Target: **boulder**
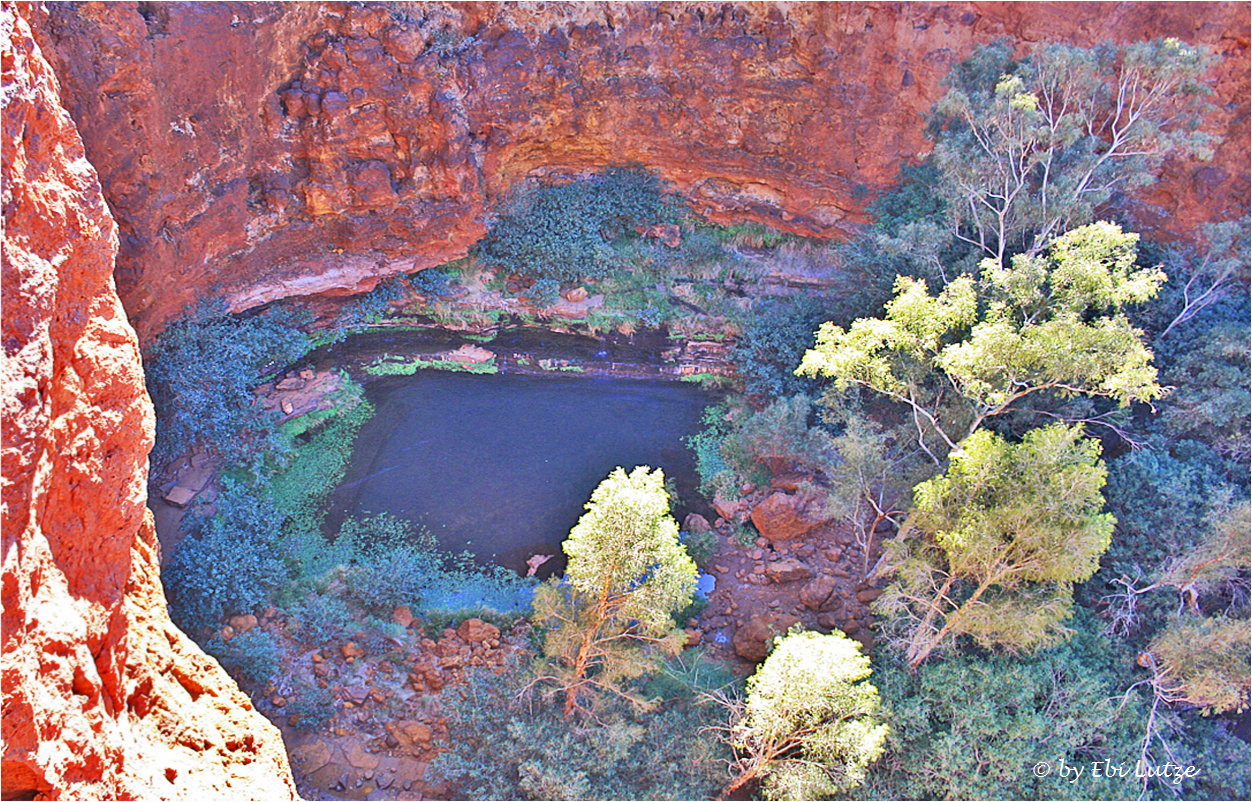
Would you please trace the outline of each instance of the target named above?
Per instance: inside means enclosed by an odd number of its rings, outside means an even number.
[[[402,627],[408,628],[413,622],[415,618],[408,607],[403,605],[396,608],[393,613],[393,622]]]
[[[410,749],[421,749],[429,746],[433,738],[433,732],[430,726],[422,722],[411,720],[388,721],[384,726],[387,733],[396,741],[401,748]]]
[[[786,633],[794,624],[799,623],[800,619],[790,614],[772,613],[762,616],[754,616],[736,631],[732,642],[735,653],[746,661],[757,663],[763,661],[771,651],[774,637]]]
[[[445,359],[465,364],[483,364],[491,362],[495,357],[494,353],[487,349],[477,345],[465,344],[454,350],[441,354]]]
[[[738,500],[729,500],[719,494],[714,497],[713,504],[718,516],[729,521],[737,519],[740,507]]]
[[[684,518],[683,529],[690,533],[702,533],[711,531],[712,528],[708,520],[703,516],[696,513],[690,513]]]
[[[774,583],[782,583],[798,581],[809,579],[814,576],[814,571],[807,565],[793,557],[769,563],[764,570],[766,574]]]
[[[582,286],[577,286],[562,293],[562,297],[566,300],[572,303],[578,303],[587,299],[589,294],[586,288]]]
[[[457,629],[457,634],[465,641],[470,644],[500,639],[500,630],[493,625],[476,618],[472,618],[463,622]]]
[[[867,605],[872,603],[883,594],[883,589],[877,588],[868,588],[858,591],[857,598],[860,602]]]
[[[237,634],[241,634],[249,631],[258,625],[258,621],[257,616],[250,614],[238,615],[234,616],[229,619],[229,624]]]
[[[836,581],[834,577],[826,574],[822,574],[815,577],[800,590],[799,597],[801,602],[814,611],[820,611],[832,609],[839,603],[839,597],[835,594],[836,586]]]
[[[793,494],[777,491],[772,493],[754,507],[751,514],[752,522],[761,534],[772,542],[786,541],[804,534],[823,522],[821,514],[817,512],[819,506],[814,498],[803,494]]]

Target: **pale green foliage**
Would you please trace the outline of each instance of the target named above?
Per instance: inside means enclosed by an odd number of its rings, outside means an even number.
[[[1248,620],[1222,617],[1205,618],[1187,615],[1178,617],[1154,637],[1141,661],[1154,670],[1153,685],[1162,698],[1175,703],[1180,702],[1202,708],[1205,714],[1244,710],[1248,705],[1252,677],[1248,657],[1252,644]]]
[[[569,558],[564,580],[553,579],[535,593],[534,620],[545,629],[544,652],[548,659],[540,666],[537,680],[566,693],[566,714],[579,707],[583,690],[602,690],[625,696],[621,681],[653,671],[663,657],[681,650],[684,637],[673,621],[673,614],[691,604],[698,569],[678,539],[678,524],[671,516],[662,471],[640,466],[629,474],[619,467],[595,489],[583,515],[562,547]],[[631,697],[633,701],[646,706],[646,700]]]
[[[947,473],[918,485],[911,520],[899,537],[888,543],[882,573],[895,579],[876,603],[875,610],[891,619],[884,631],[891,643],[905,650],[913,666],[963,633],[984,645],[1024,651],[1059,641],[1067,632],[1060,622],[1071,615],[1071,583],[1086,580],[1097,570],[1100,555],[1107,549],[1115,521],[1111,515],[1101,513],[1106,470],[1098,457],[1099,443],[1082,438],[1081,428],[1056,424],[1028,432],[1017,446],[988,431],[977,431],[952,458]]]
[[[1249,502],[1245,501],[1239,504],[1217,509],[1210,516],[1207,533],[1197,546],[1170,560],[1161,572],[1157,584],[1177,587],[1189,608],[1199,613],[1199,598],[1225,590],[1247,572],[1252,560],[1252,536],[1249,520],[1251,514]]]
[[[934,107],[937,143],[934,153],[942,178],[937,183],[946,198],[951,231],[1001,262],[1012,250],[1039,252],[1061,231],[1092,221],[1096,209],[1117,194],[1149,184],[1167,155],[1211,157],[1211,137],[1196,128],[1211,104],[1204,74],[1213,57],[1173,38],[1120,46],[1103,45],[1090,50],[1056,42],[1038,47],[1027,61],[1012,63],[1010,46],[1001,42],[983,49],[954,72],[949,93]]]
[[[1228,295],[1228,289],[1248,281],[1252,235],[1252,223],[1245,217],[1238,220],[1203,225],[1204,247],[1196,251],[1173,251],[1167,258],[1171,276],[1175,279],[1170,285],[1166,307],[1175,313],[1158,337],[1164,338],[1176,327],[1192,319],[1204,309]]]
[[[872,672],[868,658],[861,654],[859,645],[838,631],[828,635],[811,632],[795,632],[781,639],[757,672],[748,681],[748,698],[741,718],[732,724],[732,742],[742,755],[739,764],[739,777],[727,790],[733,790],[755,776],[764,779],[764,794],[771,799],[814,799],[850,790],[864,782],[868,766],[882,754],[889,727],[879,719],[879,690],[868,680]]]
[[[1165,278],[1159,270],[1134,268],[1137,236],[1109,223],[1095,223],[1058,238],[1047,256],[1016,256],[1007,269],[993,260],[983,260],[981,283],[964,276],[951,282],[935,297],[922,281],[901,276],[896,284],[896,298],[887,305],[884,319],[858,319],[846,330],[827,322],[818,332],[816,348],[806,354],[798,372],[832,377],[839,389],[860,385],[910,405],[918,419],[933,427],[951,449],[989,417],[1005,413],[1014,402],[1038,391],[1113,398],[1123,405],[1161,395],[1150,353],[1121,309],[1152,297]],[[953,409],[950,389],[955,388],[964,404]]]
[[[912,442],[905,426],[887,427],[857,409],[830,410],[829,418],[843,423],[843,433],[831,440],[830,446],[836,457],[828,462],[824,471],[828,485],[826,515],[846,521],[862,549],[861,575],[868,576],[876,529],[885,521],[901,524],[911,500],[913,486],[932,472],[926,469],[930,464]]]
[[[689,605],[694,588],[695,566],[678,539],[678,525],[670,513],[663,472],[639,466],[629,474],[619,467],[594,490],[586,510],[562,546],[569,559],[565,579],[579,592],[618,600],[614,611],[621,617],[635,620],[643,633],[661,633],[671,627],[670,611]]]

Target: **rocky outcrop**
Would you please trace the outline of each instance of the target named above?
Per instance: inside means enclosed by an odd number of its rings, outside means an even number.
[[[123,301],[144,340],[198,296],[223,293],[238,310],[290,295],[347,293],[371,287],[378,277],[428,267],[462,256],[485,229],[490,210],[522,177],[585,171],[632,159],[657,169],[713,221],[756,219],[795,233],[837,238],[865,219],[865,204],[894,180],[899,166],[928,152],[921,116],[943,92],[942,79],[976,45],[1006,35],[1023,46],[1052,38],[1086,44],[1174,36],[1213,48],[1224,56],[1211,81],[1222,100],[1212,126],[1225,140],[1211,164],[1168,164],[1164,182],[1139,197],[1134,212],[1143,224],[1186,232],[1199,221],[1243,214],[1248,202],[1249,22],[1245,3],[853,3],[753,4],[670,2],[641,4],[149,3],[53,3],[38,26],[123,230],[117,277]]]
[[[112,277],[117,230],[72,121],[59,104],[56,78],[40,54],[26,21],[7,4],[0,13],[0,30],[6,39],[3,60],[3,251],[2,464],[3,472],[2,781],[3,798],[292,798],[294,790],[280,736],[222,670],[169,622],[160,582],[156,536],[144,505],[147,456],[153,440],[153,414],[144,387],[137,340],[117,298]]]
[[[752,507],[751,518],[753,524],[762,536],[773,542],[788,540],[802,535],[827,520],[821,499],[805,493],[792,494],[779,491],[764,497]]]

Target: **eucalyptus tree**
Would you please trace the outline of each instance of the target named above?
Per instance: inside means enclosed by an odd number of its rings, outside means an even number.
[[[902,403],[913,417],[919,446],[948,471],[914,488],[914,505],[897,538],[887,545],[878,574],[892,579],[876,609],[889,618],[890,641],[904,649],[913,668],[938,648],[967,633],[983,644],[1018,650],[1054,642],[1066,632],[1060,622],[1070,615],[1072,584],[1090,577],[1108,546],[1114,522],[1101,512],[1106,473],[1096,443],[1082,440],[1080,428],[1056,424],[1029,432],[1017,446],[984,428],[996,416],[1025,409],[1029,400],[1045,393],[1113,399],[1122,404],[1152,400],[1162,393],[1143,334],[1130,323],[1125,308],[1152,298],[1166,277],[1159,269],[1136,267],[1137,236],[1109,223],[1095,223],[1058,237],[1044,255],[1017,254],[1006,268],[991,258],[983,261],[980,281],[963,275],[932,296],[924,281],[902,277],[882,319],[858,319],[846,330],[828,323],[818,331],[816,347],[806,354],[799,371],[832,378],[837,389],[859,387]]]
[[[1136,267],[1138,236],[1110,223],[1096,223],[1076,229],[1057,239],[1045,255],[1018,254],[1006,268],[991,258],[981,262],[981,280],[959,277],[933,296],[924,280],[905,277],[897,279],[895,298],[887,304],[883,318],[859,318],[846,329],[827,322],[817,331],[816,346],[806,353],[797,372],[830,377],[839,391],[858,386],[904,404],[916,423],[918,441],[936,462],[994,417],[1020,408],[1026,398],[1046,392],[1113,399],[1123,405],[1158,398],[1162,392],[1142,333],[1131,324],[1124,309],[1152,298],[1166,278],[1162,270]],[[927,439],[942,441],[943,453],[935,454]]]
[[[1002,41],[981,49],[951,73],[948,92],[933,109],[934,157],[941,176],[936,186],[946,202],[948,231],[985,255],[1004,263],[1012,252],[1039,253],[1064,231],[1093,221],[1097,209],[1118,194],[1151,184],[1166,156],[1211,158],[1213,139],[1199,125],[1212,104],[1205,74],[1214,61],[1212,54],[1173,38],[1117,46],[1105,44],[1089,49],[1061,43],[1041,44],[1026,58],[1014,62],[1010,45]]]
[[[594,491],[584,513],[562,546],[569,559],[564,578],[554,578],[535,592],[534,621],[544,628],[544,655],[531,686],[543,684],[565,695],[564,714],[569,717],[576,709],[588,712],[597,692],[611,693],[646,708],[650,702],[630,692],[625,682],[657,669],[664,658],[681,651],[686,637],[672,616],[691,604],[697,577],[697,568],[678,538],[679,524],[672,518],[662,470],[641,466],[628,474],[619,466]]]
[[[731,707],[730,740],[739,755],[733,767],[735,777],[722,792],[722,798],[755,779],[763,780],[764,795],[770,799],[816,799],[850,791],[863,783],[869,766],[883,753],[889,726],[881,719],[878,689],[869,681],[872,672],[869,659],[861,653],[859,645],[838,631],[825,635],[814,632],[794,632],[780,639],[770,655],[748,681],[746,702],[721,701]]]

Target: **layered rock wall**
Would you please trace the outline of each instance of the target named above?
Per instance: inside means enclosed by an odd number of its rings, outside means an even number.
[[[226,674],[169,622],[160,582],[156,536],[144,504],[148,454],[153,440],[153,413],[144,386],[137,340],[115,291],[112,275],[118,232],[72,120],[59,103],[57,80],[33,39],[26,21],[7,5],[0,12],[3,53],[3,171],[0,182],[3,216],[2,419],[2,660],[3,711],[0,773],[2,798],[147,799],[293,798],[294,790],[281,737]]]
[[[1165,180],[1136,206],[1142,224],[1187,231],[1201,221],[1245,213],[1248,201],[1248,5],[1241,3],[654,3],[650,4],[166,3],[54,3],[37,28],[66,87],[67,106],[78,122],[122,230],[117,279],[124,304],[145,340],[198,296],[225,296],[236,310],[291,295],[367,290],[381,276],[428,267],[462,256],[484,230],[495,203],[524,176],[583,171],[633,160],[657,169],[714,221],[757,219],[793,232],[839,238],[864,219],[865,204],[894,180],[899,166],[928,152],[921,117],[942,94],[944,75],[977,44],[1008,35],[1023,48],[1051,38],[1084,44],[1174,36],[1212,48],[1223,56],[1211,80],[1222,102],[1212,125],[1226,140],[1211,164],[1169,164]]]

